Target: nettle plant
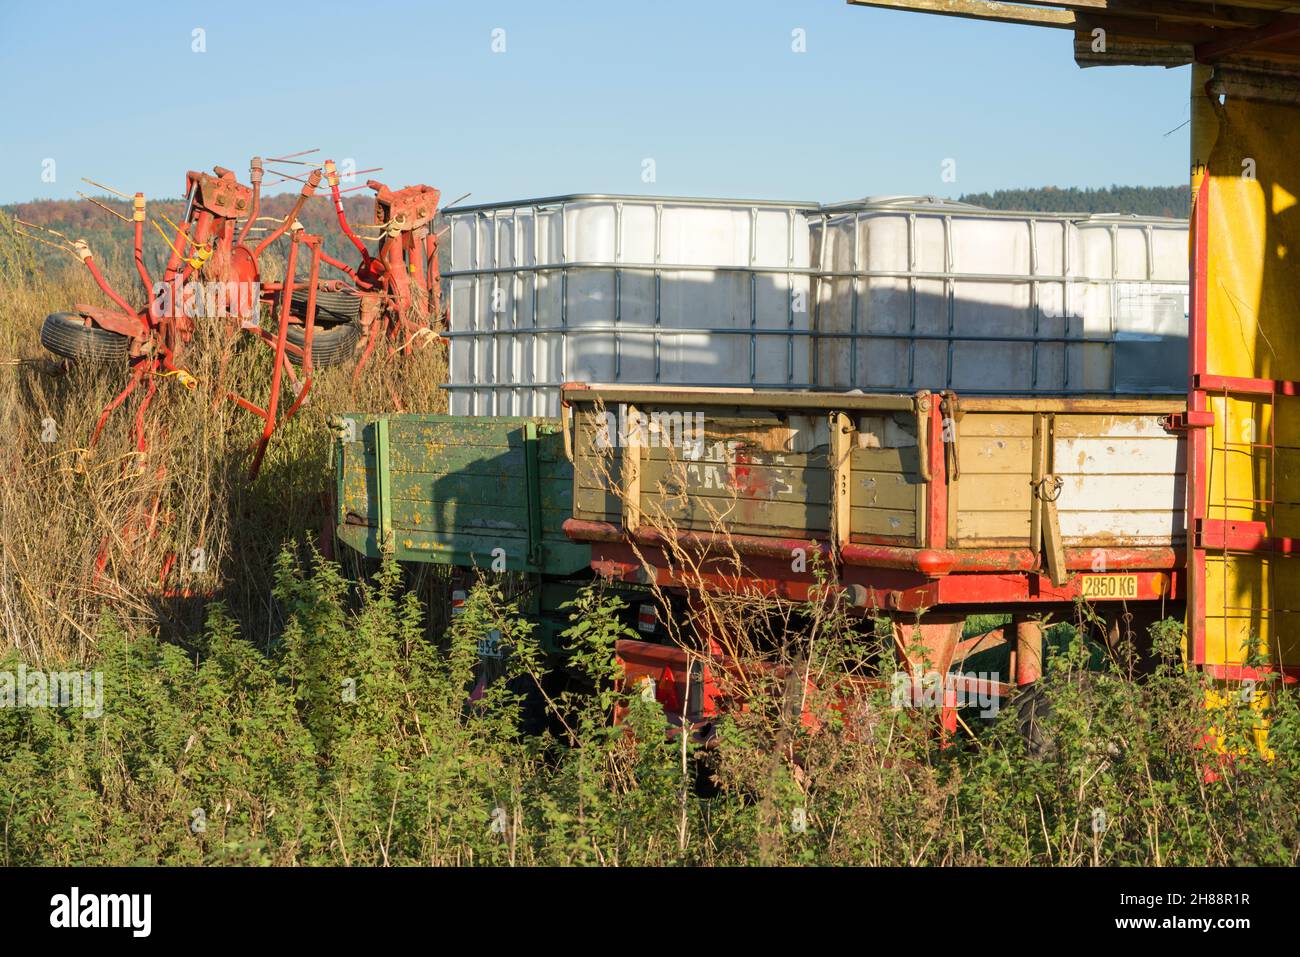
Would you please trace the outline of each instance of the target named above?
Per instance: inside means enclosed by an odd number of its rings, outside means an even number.
[[[1151,674],[1133,680],[1122,660],[1102,658],[1075,632],[1050,656],[1038,693],[1013,700],[975,734],[940,740],[932,714],[893,705],[881,663],[891,660],[893,633],[851,613],[829,588],[803,604],[710,595],[715,617],[749,621],[753,643],[768,648],[746,694],[728,702],[705,749],[654,701],[625,686],[614,644],[628,637],[620,598],[593,582],[568,603],[561,655],[544,653],[537,632],[501,579],[485,575],[445,630],[430,641],[427,607],[391,562],[367,582],[349,583],[332,563],[285,553],[276,564],[274,630],[252,641],[221,605],[211,605],[203,637],[186,650],[103,618],[92,656],[59,668],[92,667],[104,676],[103,714],[72,708],[0,708],[0,864],[343,864],[1049,864],[1053,865],[1295,863],[1300,834],[1295,795],[1298,716],[1293,696],[1267,683],[1253,700],[1224,699],[1208,710],[1211,683],[1181,666],[1181,626],[1164,622],[1155,629],[1160,658]],[[1269,719],[1271,756],[1248,746],[1262,717]],[[486,637],[494,636],[497,658],[479,656]]]

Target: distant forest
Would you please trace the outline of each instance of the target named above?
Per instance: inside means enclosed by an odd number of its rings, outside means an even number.
[[[1059,188],[1054,186],[1001,190],[988,193],[965,194],[959,197],[960,201],[991,209],[1042,212],[1114,213],[1186,218],[1190,214],[1190,192],[1188,186],[1149,187],[1113,185],[1097,189]]]
[[[72,239],[85,239],[100,262],[115,262],[119,266],[129,265],[133,258],[134,223],[125,222],[86,200],[43,200],[0,206],[0,216],[10,217],[54,230]],[[317,193],[304,209],[299,219],[307,230],[322,235],[322,245],[327,253],[353,263],[358,257],[338,228],[333,207],[326,193]],[[158,231],[146,224],[144,245],[146,264],[153,272],[161,271],[169,251]],[[150,200],[147,209],[149,216],[169,233],[162,216],[179,223],[184,215],[184,203],[181,199]],[[343,199],[351,224],[368,224],[374,222],[374,200],[372,196],[353,195]],[[297,198],[297,192],[262,197],[262,216],[282,218],[287,215]],[[74,259],[44,245],[31,243],[31,251],[39,261],[76,265]],[[130,202],[100,196],[100,202],[129,219],[132,211]],[[250,234],[250,243],[260,239],[274,223],[266,221],[259,224],[260,231]],[[51,239],[47,234],[38,232],[42,238]]]
[[[1187,186],[1151,187],[1114,186],[1097,189],[1047,187],[1005,190],[961,195],[959,200],[992,209],[1037,212],[1124,213],[1187,218],[1189,214],[1189,191]],[[72,238],[85,238],[101,260],[127,265],[131,258],[132,223],[125,223],[85,200],[43,200],[0,207],[0,213],[56,230]],[[356,257],[335,225],[332,206],[322,193],[306,207],[301,220],[308,229],[322,234],[326,251],[351,261]],[[372,223],[374,212],[373,198],[352,195],[344,200],[350,220],[354,223]],[[151,269],[159,270],[168,253],[156,231],[149,227],[146,238],[146,259]],[[286,216],[297,194],[283,194],[263,199],[263,215]],[[160,212],[177,222],[183,214],[183,203],[178,199],[150,202],[149,211],[156,218]],[[73,261],[48,247],[32,243],[31,250],[39,261],[68,263]],[[130,217],[130,204],[106,197],[101,200],[120,214]]]

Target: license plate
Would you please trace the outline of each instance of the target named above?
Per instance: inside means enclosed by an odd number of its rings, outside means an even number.
[[[1138,594],[1138,575],[1090,575],[1082,578],[1081,585],[1081,594],[1083,598],[1106,600],[1136,599]]]

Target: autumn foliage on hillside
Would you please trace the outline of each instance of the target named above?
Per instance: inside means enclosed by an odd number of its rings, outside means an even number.
[[[134,228],[88,200],[40,200],[0,207],[8,215],[31,224],[55,230],[72,239],[84,239],[101,262],[130,261]],[[358,258],[338,228],[333,206],[326,191],[319,191],[307,204],[299,218],[309,232],[322,234],[325,252],[350,262]],[[343,199],[345,210],[351,224],[369,224],[375,222],[374,199],[368,192],[360,191]],[[184,202],[179,199],[149,201],[147,214],[170,234],[165,217],[178,224],[184,220]],[[160,271],[167,257],[167,247],[158,231],[146,225],[145,252],[146,262],[153,270]],[[261,216],[281,218],[288,214],[298,195],[297,191],[262,197]],[[131,203],[106,196],[97,196],[96,200],[130,220]],[[34,244],[33,253],[45,259],[61,256],[56,250]],[[274,223],[265,222],[259,225],[274,227]]]

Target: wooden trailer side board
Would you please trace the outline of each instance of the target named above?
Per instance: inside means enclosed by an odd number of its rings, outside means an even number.
[[[561,526],[572,513],[573,478],[558,420],[511,418],[348,414],[340,417],[338,452],[338,531],[344,543],[373,558],[389,552],[399,559],[504,570],[569,574],[588,568],[590,548],[568,541]]]
[[[654,406],[600,409],[585,405],[575,413],[575,518],[629,527],[628,517],[657,530],[826,540],[832,530],[834,472],[830,448],[830,413],[806,414],[724,406],[679,406],[666,402]],[[919,477],[915,427],[911,413],[887,409],[846,417],[848,461],[847,503],[851,541],[918,544],[925,486]],[[645,427],[627,426],[643,414]],[[684,440],[673,432],[679,422]]]
[[[1186,407],[1182,400],[943,397],[952,417],[930,418],[937,396],[846,393],[746,393],[743,402],[726,390],[668,390],[638,394],[628,388],[599,386],[566,393],[574,407],[575,519],[640,532],[727,535],[907,548],[1017,549],[1063,557],[1065,548],[1108,547],[1167,548],[1183,540],[1186,437],[1171,425]],[[926,526],[932,517],[947,524],[939,536]],[[941,443],[929,434],[942,427]]]

